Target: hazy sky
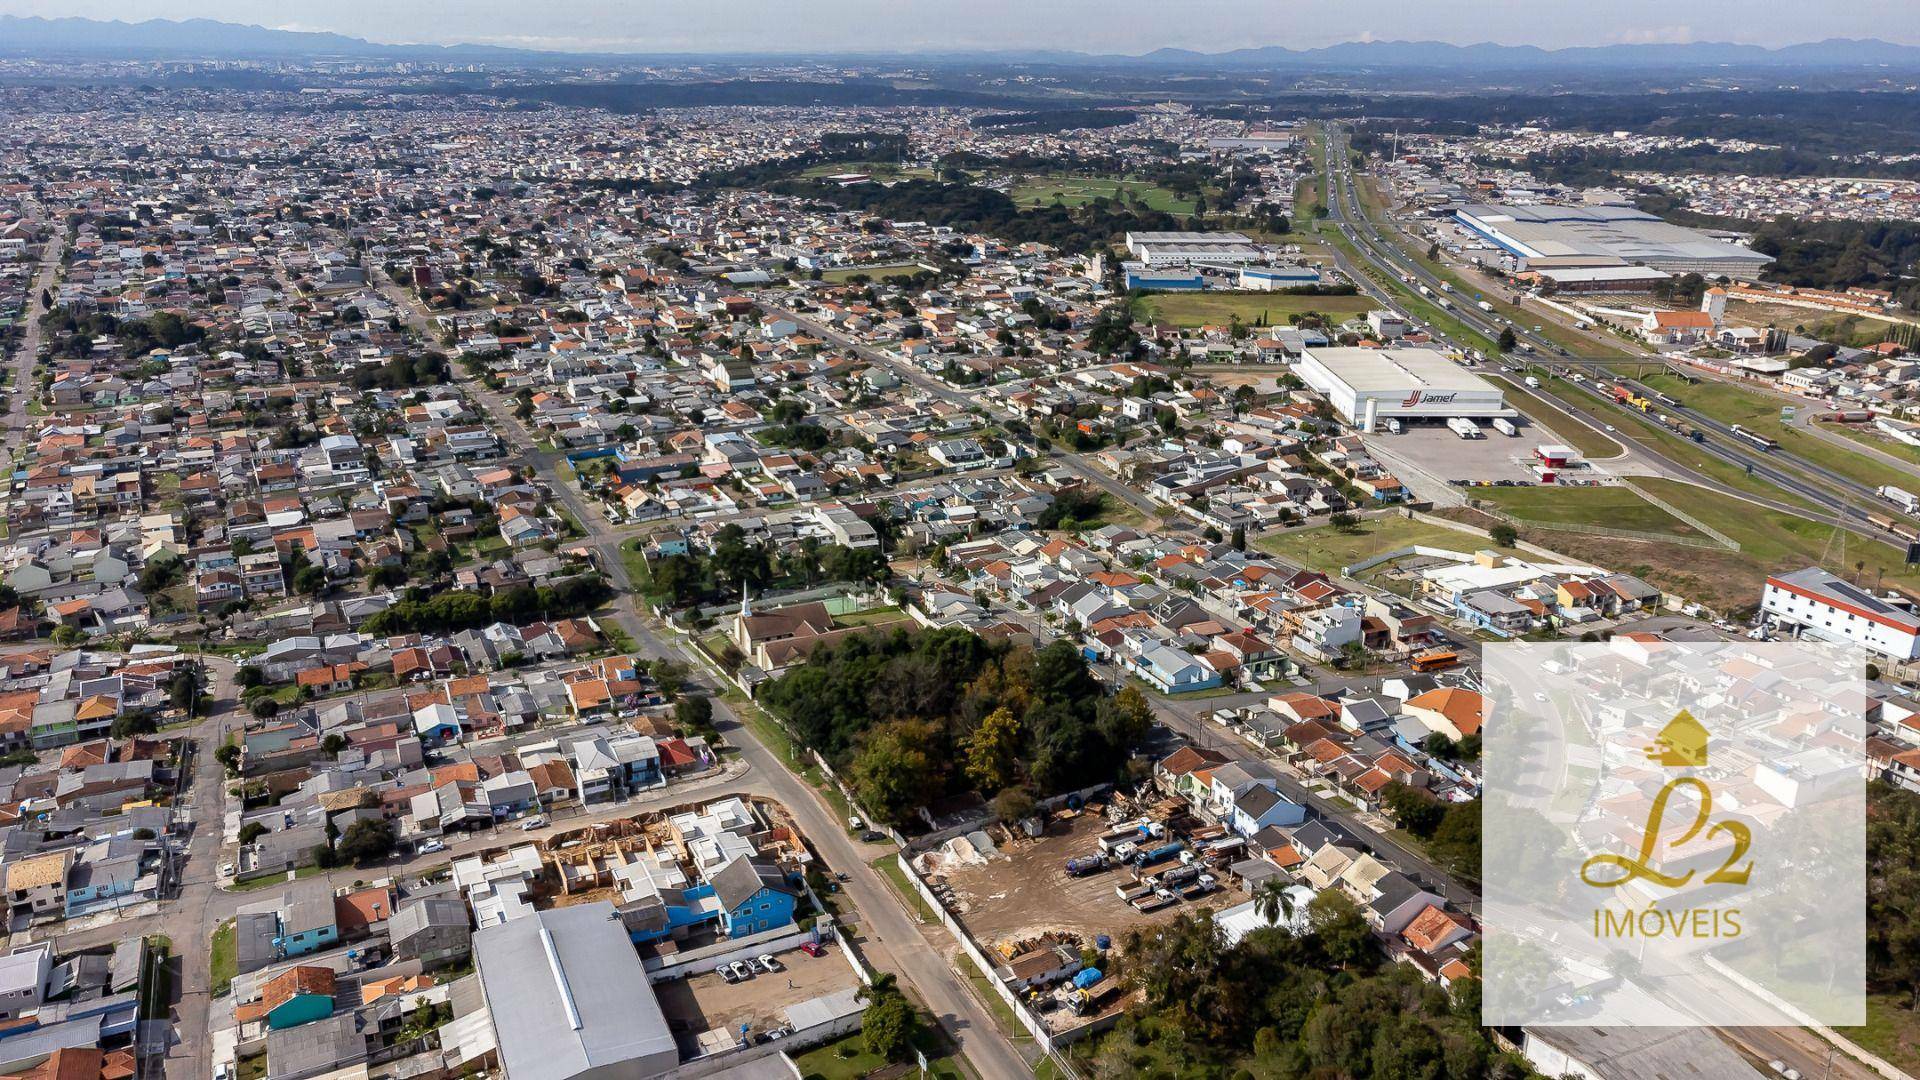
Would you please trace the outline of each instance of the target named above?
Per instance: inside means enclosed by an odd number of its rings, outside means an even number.
[[[1367,38],[1566,46],[1646,42],[1729,41],[1772,46],[1834,37],[1869,38],[1920,45],[1920,0],[1800,0],[1790,3],[1755,3],[1751,0],[1259,0],[544,0],[334,0],[294,3],[248,0],[0,0],[0,14],[130,19],[203,17],[291,29],[331,30],[382,42],[481,43],[555,49],[683,52],[1019,48],[1138,53],[1167,45],[1210,51],[1271,44],[1301,48]]]

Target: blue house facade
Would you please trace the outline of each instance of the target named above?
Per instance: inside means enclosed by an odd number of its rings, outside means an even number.
[[[341,939],[332,895],[321,880],[318,889],[304,887],[289,898],[279,913],[279,931],[272,941],[276,956],[287,958],[310,954],[339,944]]]
[[[793,924],[799,892],[772,861],[759,856],[741,856],[714,872],[710,879],[713,893],[718,902],[719,923],[723,932],[734,939]]]

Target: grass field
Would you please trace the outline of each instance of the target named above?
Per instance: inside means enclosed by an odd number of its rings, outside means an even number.
[[[1210,325],[1227,325],[1236,314],[1242,323],[1251,326],[1264,319],[1266,325],[1287,326],[1289,315],[1317,312],[1337,320],[1363,314],[1376,306],[1365,296],[1320,296],[1277,293],[1236,293],[1197,292],[1157,294],[1142,300],[1149,321],[1187,327]]]
[[[1194,214],[1195,203],[1151,182],[1107,176],[1030,175],[1018,178],[1010,191],[1011,198],[1022,209],[1050,206],[1056,203],[1069,207],[1084,205],[1098,198],[1106,198],[1118,203],[1139,199],[1147,209],[1178,215]]]
[[[1485,502],[1518,519],[1549,524],[1589,525],[1699,539],[1699,531],[1646,500],[1633,490],[1622,486],[1579,487],[1532,486],[1522,487],[1475,489],[1468,494],[1475,500]]]
[[[1727,424],[1738,424],[1777,440],[1782,449],[1872,488],[1884,485],[1910,486],[1916,478],[1909,472],[1852,452],[1782,422],[1779,408],[1790,403],[1803,410],[1811,407],[1712,379],[1690,385],[1677,376],[1663,374],[1647,376],[1642,382],[1676,398],[1687,406]]]
[[[905,167],[889,162],[830,162],[806,168],[800,175],[811,178],[850,173],[866,173],[878,179],[932,179],[936,176],[929,168]]]
[[[212,997],[220,997],[227,993],[237,972],[237,961],[236,920],[229,919],[222,922],[213,932],[210,945],[210,976]]]
[[[887,1066],[887,1061],[866,1051],[862,1035],[856,1032],[793,1057],[793,1063],[803,1080],[858,1080]],[[941,1080],[966,1080],[970,1076],[943,1041],[942,1035],[930,1017],[923,1015],[920,1036],[915,1040],[917,1048],[926,1054],[929,1068],[925,1075]],[[907,1075],[919,1076],[918,1068],[912,1068]]]
[[[891,275],[911,275],[921,269],[917,263],[906,262],[871,266],[838,268],[822,271],[821,281],[837,283],[844,283],[856,277],[862,277],[876,281]]]
[[[1823,429],[1858,443],[1890,455],[1920,464],[1920,447],[1897,441],[1881,433],[1870,425],[1829,423],[1823,425]]]
[[[1475,534],[1397,516],[1361,520],[1353,530],[1344,531],[1329,525],[1268,535],[1255,540],[1255,546],[1295,564],[1338,575],[1344,567],[1381,553],[1408,546],[1420,545],[1469,552],[1492,546],[1487,540]]]
[[[1582,561],[1638,576],[1655,586],[1730,614],[1757,604],[1766,575],[1822,562],[1831,569],[1871,586],[1881,585],[1920,589],[1920,575],[1903,565],[1901,553],[1888,545],[1848,534],[1843,552],[1836,540],[1830,556],[1826,553],[1835,528],[1791,514],[1768,510],[1743,500],[1674,480],[1646,477],[1635,483],[1742,544],[1741,552],[1556,532],[1545,538],[1552,548]]]
[[[1783,327],[1820,340],[1857,347],[1866,347],[1883,341],[1892,324],[1885,320],[1850,313],[1832,312],[1789,305],[1749,301],[1733,297],[1728,304],[1728,317],[1746,325]]]
[[[1911,1075],[1920,1072],[1920,1016],[1909,1008],[1903,994],[1868,993],[1866,1000],[1866,1024],[1861,1027],[1837,1027],[1838,1033]]]

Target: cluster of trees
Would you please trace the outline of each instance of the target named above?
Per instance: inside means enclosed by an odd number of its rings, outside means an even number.
[[[1478,801],[1461,803],[1443,802],[1423,791],[1395,782],[1388,785],[1382,794],[1383,806],[1396,823],[1423,842],[1429,855],[1452,874],[1467,881],[1478,881],[1480,871],[1482,818]],[[1476,737],[1471,749],[1477,756],[1478,742]]]
[[[1145,1003],[1090,1049],[1087,1072],[1099,1078],[1148,1075],[1194,1077],[1315,1076],[1405,1080],[1522,1080],[1533,1075],[1524,1064],[1496,1050],[1479,1024],[1478,981],[1463,980],[1458,998],[1423,980],[1408,966],[1386,963],[1357,908],[1340,893],[1317,896],[1305,914],[1306,930],[1298,935],[1282,928],[1257,929],[1230,947],[1209,910],[1181,915],[1162,927],[1135,928],[1124,941],[1124,974],[1144,995]],[[1257,897],[1280,922],[1295,915],[1277,892]]]
[[[1703,276],[1697,273],[1690,272],[1678,278],[1667,278],[1655,283],[1651,290],[1655,298],[1689,306],[1699,304],[1705,293],[1707,282]]]
[[[205,328],[186,321],[174,312],[162,311],[141,319],[130,320],[120,324],[118,334],[126,356],[141,356],[157,348],[175,348],[202,339],[205,335]]]
[[[355,390],[364,391],[377,388],[391,391],[447,383],[451,378],[451,369],[445,355],[438,352],[430,351],[412,358],[396,355],[382,365],[361,367],[354,371],[348,382]]]
[[[730,525],[717,532],[710,552],[663,556],[652,563],[646,592],[652,600],[678,607],[736,599],[743,593],[779,589],[807,588],[826,582],[883,582],[890,570],[885,554],[876,549],[854,549],[808,537],[795,546],[778,550],[766,543],[749,540],[737,525]]]
[[[580,614],[605,604],[613,596],[610,586],[597,576],[565,579],[548,586],[519,586],[494,592],[491,596],[468,590],[448,590],[429,597],[413,595],[368,618],[361,629],[375,636],[408,633],[447,633],[502,622],[518,625],[541,619],[563,618]]]
[[[1913,276],[1913,268],[1920,259],[1920,221],[1810,221],[1782,217],[1761,224],[1753,235],[1751,247],[1777,260],[1766,268],[1765,277],[1795,286],[1839,290],[1857,286],[1887,290],[1908,307],[1920,302],[1920,281]]]
[[[1054,495],[1054,500],[1040,515],[1037,521],[1038,528],[1077,530],[1096,526],[1102,517],[1106,503],[1106,495],[1092,486],[1083,485],[1078,487],[1061,489]]]
[[[366,865],[385,859],[392,851],[395,839],[391,824],[383,820],[364,818],[353,821],[343,833],[330,817],[326,825],[327,843],[315,847],[314,852],[316,864],[325,869],[347,864]]]
[[[841,187],[816,180],[790,179],[766,185],[774,193],[812,199],[897,220],[913,220],[970,231],[981,231],[1013,243],[1040,242],[1075,254],[1105,249],[1127,231],[1175,230],[1182,223],[1170,214],[1134,205],[1120,206],[1103,197],[1078,207],[1048,206],[1022,211],[1007,193],[974,185],[910,179],[890,186],[868,185]]]
[[[905,822],[915,809],[937,799],[970,790],[993,796],[1003,816],[1018,817],[1034,795],[1048,795],[1121,778],[1132,747],[1145,737],[1152,715],[1144,696],[1132,687],[1107,697],[1072,644],[1061,640],[1040,649],[990,642],[967,630],[951,628],[914,634],[903,631],[857,635],[819,650],[806,664],[764,687],[761,698],[800,738],[842,772],[870,813],[893,823]]]
[[[973,127],[994,129],[1001,134],[1037,134],[1082,129],[1095,129],[1118,126],[1130,123],[1137,119],[1137,114],[1131,111],[1095,109],[1055,109],[1024,112],[991,114],[976,116],[971,121]]]
[[[1871,991],[1906,994],[1908,1010],[1920,1010],[1920,795],[1884,782],[1870,784],[1866,827],[1867,935],[1867,975]]]

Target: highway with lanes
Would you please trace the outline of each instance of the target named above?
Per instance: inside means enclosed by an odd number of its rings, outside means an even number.
[[[1825,511],[1812,514],[1803,506],[1766,499],[1721,483],[1641,443],[1636,448],[1665,472],[1722,494],[1824,522],[1875,539],[1886,540],[1886,534],[1871,524],[1859,503],[1873,501],[1873,490],[1837,473],[1782,451],[1766,451],[1734,434],[1729,426],[1690,409],[1665,409],[1685,416],[1711,435],[1693,443],[1705,453],[1733,465]],[[1338,130],[1330,131],[1326,150],[1330,192],[1330,219],[1360,254],[1380,273],[1425,287],[1437,297],[1442,297],[1444,280],[1385,235],[1365,213],[1358,200],[1348,144]],[[1609,362],[1633,364],[1633,358],[1573,358],[1550,340],[1526,327],[1462,303],[1447,310],[1449,316],[1492,341],[1508,329],[1523,346],[1531,346],[1535,362],[1596,402],[1601,408],[1618,410],[1628,423],[1653,422],[1638,410],[1618,402],[1593,379],[1594,369]],[[1428,328],[1442,343],[1463,353],[1475,351],[1437,327]],[[1382,290],[1364,273],[1341,267],[1373,296]],[[1395,298],[1387,300],[1398,311],[1406,307]],[[1646,395],[1654,392],[1635,382]]]

